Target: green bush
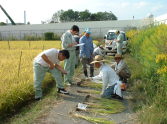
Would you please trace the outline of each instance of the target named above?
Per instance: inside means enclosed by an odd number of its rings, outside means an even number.
[[[43,34],[45,35],[44,36],[45,40],[54,40],[54,33],[52,32],[47,32]]]
[[[42,37],[38,36],[34,36],[26,35],[25,37],[24,35],[24,40],[29,41],[33,41],[42,40]]]
[[[141,74],[137,75],[137,76],[141,83],[136,86],[136,88],[141,88],[139,89],[134,89],[139,92],[137,93],[139,94],[143,94],[143,96],[141,100],[145,101],[145,106],[141,107],[144,108],[142,109],[141,120],[143,124],[152,124],[157,123],[155,124],[167,123],[167,120],[163,118],[165,118],[167,114],[167,107],[166,109],[167,103],[167,99],[166,101],[167,95],[167,85],[166,81],[167,77],[167,25],[159,25],[161,26],[156,26],[152,27],[139,31],[135,31],[131,32],[130,47],[131,55],[140,63],[136,66],[142,66],[142,69]],[[154,109],[150,110],[151,109],[145,109],[147,107],[151,107],[154,106]],[[157,115],[157,111],[158,109],[158,113],[165,113],[158,116]],[[133,71],[132,73],[132,78],[133,76]],[[133,69],[136,71],[136,68]],[[147,116],[148,114],[149,112],[149,116]]]
[[[60,36],[56,34],[54,34],[54,40],[60,40]]]

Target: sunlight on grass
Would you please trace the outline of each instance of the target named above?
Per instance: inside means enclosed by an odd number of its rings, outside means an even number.
[[[73,116],[79,118],[84,119],[93,123],[98,124],[113,124],[115,123],[111,121],[104,118],[93,117],[81,115],[79,114],[74,113],[76,114],[73,114]]]
[[[34,57],[38,55],[41,52],[46,49],[53,48],[57,48],[57,49],[61,48],[61,42],[59,41],[8,41],[1,41],[0,44],[0,59],[1,57],[0,64],[0,80],[1,78],[0,85],[0,114],[4,115],[6,113],[17,111],[16,109],[23,105],[23,103],[30,100],[34,98],[33,77],[33,61]],[[47,78],[43,84],[43,88],[45,89],[47,85],[48,84],[53,82],[52,78]]]
[[[115,100],[102,98],[90,97],[86,103],[86,104],[90,105],[87,107],[89,108],[88,111],[96,113],[105,114],[109,114],[121,112],[125,109],[124,105],[119,101],[117,101]]]
[[[86,83],[82,83],[81,86],[86,87],[92,88],[95,89],[102,89],[102,84],[101,83],[89,82],[84,82]]]

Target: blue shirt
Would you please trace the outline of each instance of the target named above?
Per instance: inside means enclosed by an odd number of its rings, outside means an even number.
[[[93,42],[91,37],[86,37],[85,35],[81,37],[79,43],[83,43],[85,44],[81,46],[80,49],[80,57],[85,58],[91,58],[94,50],[93,46]]]

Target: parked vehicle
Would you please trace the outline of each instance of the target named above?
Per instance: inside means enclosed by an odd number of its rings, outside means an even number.
[[[115,39],[117,38],[116,31],[118,30],[109,30],[105,36],[104,35],[105,44],[105,48],[107,52],[107,53],[112,52],[116,52],[116,50],[117,48]],[[123,47],[123,52],[126,52],[128,41],[127,42],[128,38],[127,39],[126,35],[124,31],[120,31],[121,35],[122,33],[124,37],[123,45],[122,49]]]

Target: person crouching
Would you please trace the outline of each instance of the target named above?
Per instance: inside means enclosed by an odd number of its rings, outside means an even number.
[[[117,98],[122,99],[123,99],[121,91],[121,81],[120,83],[119,78],[115,71],[108,65],[105,62],[105,60],[103,60],[103,57],[99,55],[95,56],[95,58],[93,62],[90,63],[95,65],[94,66],[97,68],[99,68],[100,72],[99,75],[93,77],[89,77],[90,80],[102,80],[103,84],[102,88],[101,97],[107,98],[111,98],[117,96]]]
[[[56,80],[56,84],[58,89],[58,93],[69,94],[64,88],[64,84],[62,82],[62,74],[67,74],[67,73],[59,64],[59,62],[69,58],[69,52],[66,50],[60,50],[60,51],[54,48],[52,48],[47,50],[46,50],[42,52],[38,55],[35,57],[33,65],[34,73],[34,80],[35,96],[35,100],[40,100],[42,97],[42,87],[41,89],[42,82],[44,78],[46,72],[47,72],[51,73],[55,80]]]

